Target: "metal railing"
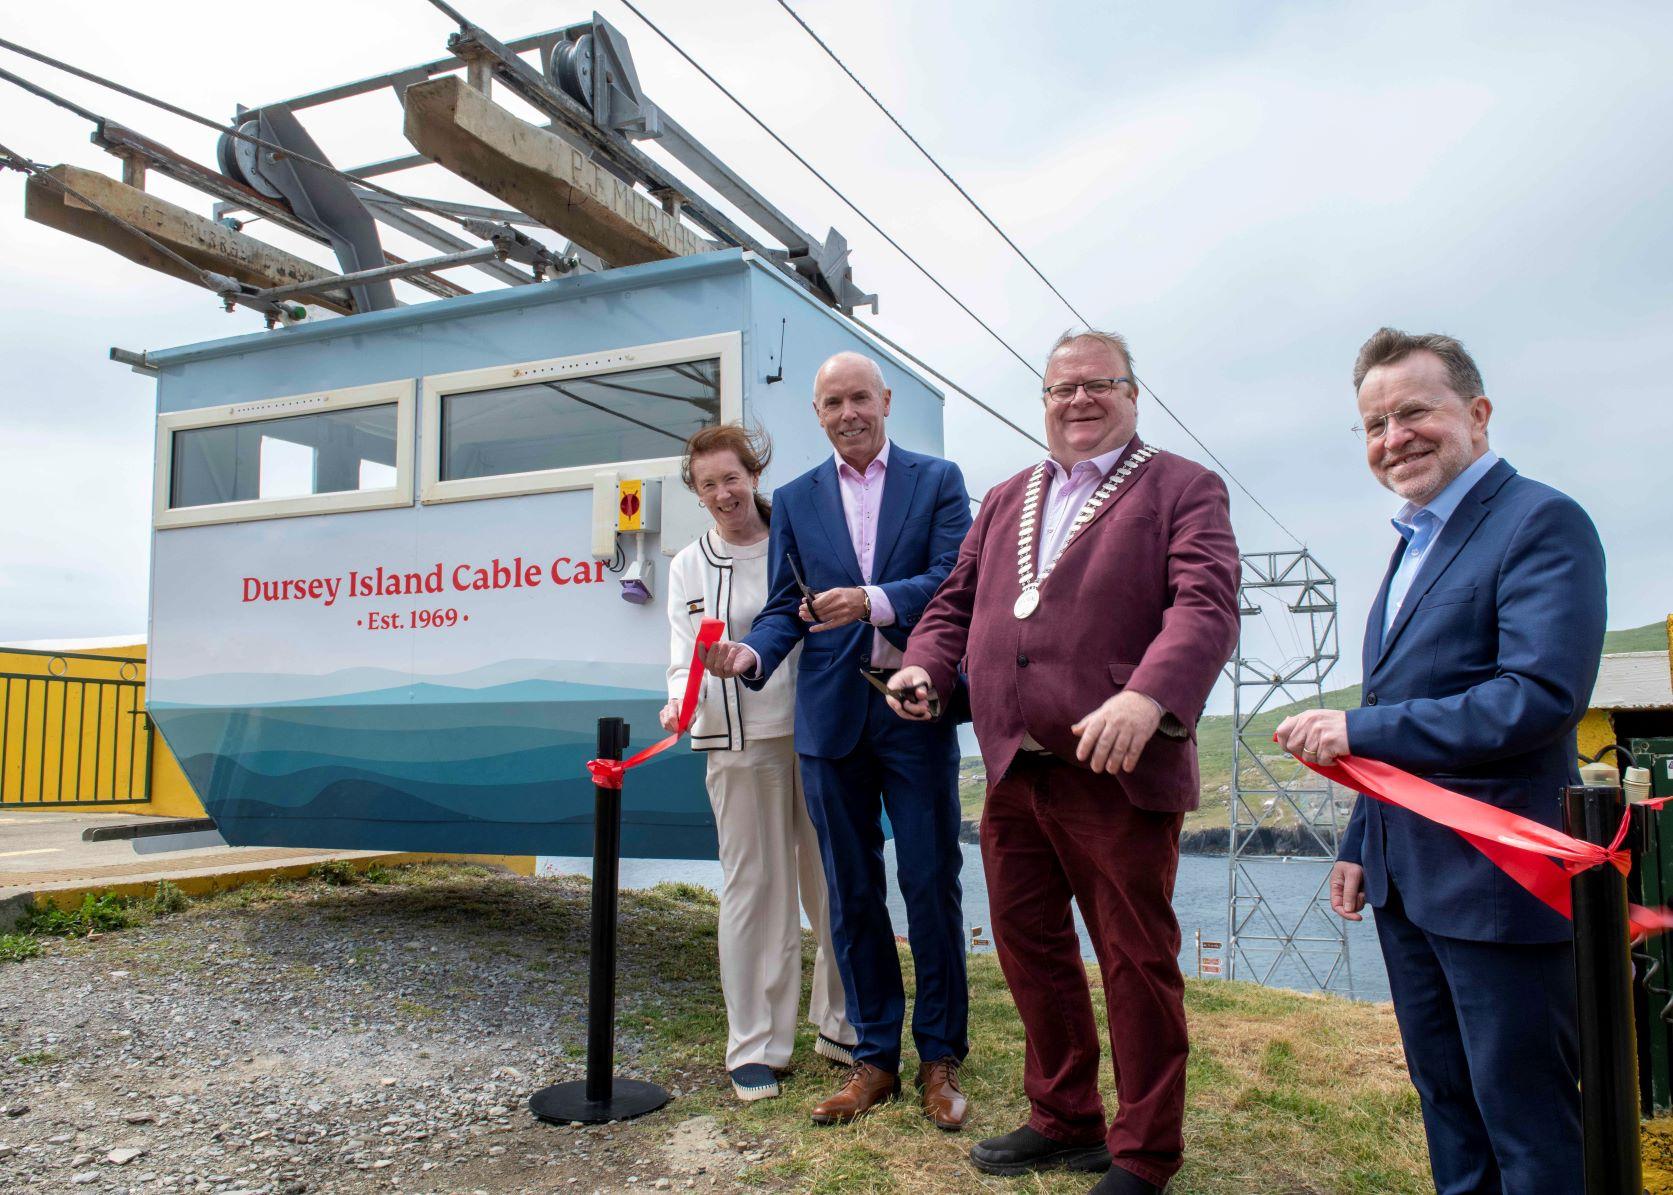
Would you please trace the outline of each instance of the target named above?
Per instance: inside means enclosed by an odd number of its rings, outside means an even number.
[[[151,759],[154,730],[144,708],[144,658],[6,648],[0,655],[0,707],[0,807],[38,807],[139,804],[151,799]],[[43,672],[17,671],[16,656],[43,659]]]

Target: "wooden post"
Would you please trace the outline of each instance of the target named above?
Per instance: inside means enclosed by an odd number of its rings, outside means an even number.
[[[658,204],[591,160],[586,151],[548,130],[519,119],[454,75],[410,86],[405,93],[407,139],[423,154],[618,267],[703,252],[716,247]]]
[[[331,277],[334,272],[226,227],[115,179],[68,164],[51,167],[47,178],[31,177],[25,187],[25,217],[110,249],[142,265],[201,286],[201,279],[142,239],[52,183],[55,179],[157,240],[197,266],[258,287],[271,287]],[[341,289],[322,290],[312,298],[321,305],[344,315],[353,311],[352,300]]]

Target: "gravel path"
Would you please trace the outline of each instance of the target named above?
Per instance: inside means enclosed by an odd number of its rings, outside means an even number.
[[[682,1115],[679,1102],[637,1122],[587,1128],[543,1125],[525,1110],[532,1089],[581,1076],[584,1057],[587,905],[584,881],[514,878],[468,869],[398,872],[396,883],[336,888],[316,883],[233,895],[141,927],[77,941],[53,941],[40,957],[0,968],[0,1190],[55,1192],[439,1192],[732,1190],[759,1155],[754,1142],[728,1141],[713,1118]],[[624,965],[624,1001],[655,1016],[674,983]],[[721,1080],[720,1072],[672,1073],[659,1063],[654,1079],[680,1093]],[[618,1031],[617,1074],[637,1077],[638,1038]]]

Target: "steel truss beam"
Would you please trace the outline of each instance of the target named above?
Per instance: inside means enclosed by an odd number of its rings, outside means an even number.
[[[1347,812],[1338,790],[1275,748],[1267,715],[1274,707],[1298,702],[1322,706],[1324,679],[1338,659],[1336,579],[1306,550],[1243,554],[1239,601],[1244,618],[1262,616],[1261,598],[1283,600],[1282,617],[1297,631],[1302,653],[1275,665],[1247,654],[1244,635],[1225,673],[1233,686],[1234,751],[1229,801],[1227,953],[1224,975],[1268,984],[1279,978],[1325,990],[1354,990],[1345,925],[1330,912],[1328,880]],[[1282,858],[1288,868],[1308,869],[1301,899],[1273,893],[1267,865]],[[1279,849],[1279,835],[1290,837],[1301,854]]]

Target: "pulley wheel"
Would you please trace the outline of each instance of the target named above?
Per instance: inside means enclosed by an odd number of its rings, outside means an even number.
[[[582,105],[591,110],[593,99],[593,34],[585,34],[575,42],[562,42],[555,47],[548,61],[547,72],[549,80]]]
[[[223,174],[269,198],[278,199],[283,198],[282,193],[262,175],[260,157],[263,152],[262,148],[252,142],[223,133],[217,145],[217,159]],[[260,136],[259,119],[250,119],[237,126],[237,131],[248,136]]]

